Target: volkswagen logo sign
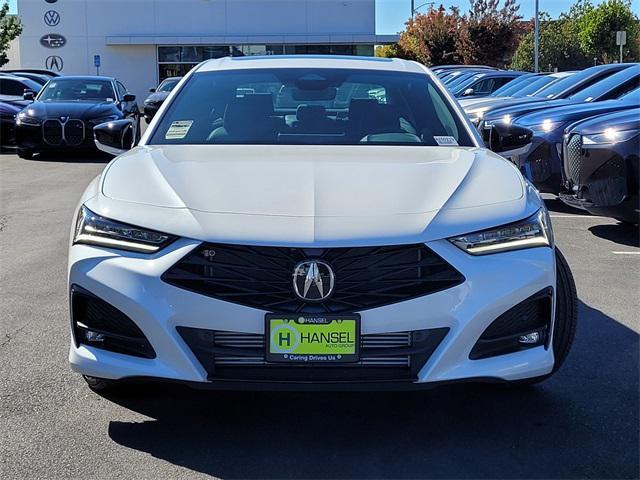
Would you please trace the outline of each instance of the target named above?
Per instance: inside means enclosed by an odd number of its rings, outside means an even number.
[[[315,260],[310,260],[301,262],[295,267],[293,275],[293,286],[295,294],[301,299],[308,302],[319,302],[325,300],[333,293],[335,281],[335,276],[333,271],[327,263]]]
[[[66,38],[59,34],[51,33],[41,37],[40,42],[41,45],[47,48],[59,48],[63,47],[66,43]]]
[[[54,10],[48,10],[44,15],[44,21],[47,26],[57,26],[60,22],[60,16],[58,12]]]

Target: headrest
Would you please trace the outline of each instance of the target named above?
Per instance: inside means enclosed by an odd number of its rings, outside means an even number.
[[[323,120],[327,118],[327,113],[325,107],[320,105],[310,105],[302,104],[297,107],[296,114],[297,120],[304,123],[311,122],[315,122]]]
[[[231,131],[250,128],[258,122],[263,121],[274,114],[272,95],[268,94],[249,94],[242,97],[235,98],[226,106],[224,117],[224,125],[227,130]]]

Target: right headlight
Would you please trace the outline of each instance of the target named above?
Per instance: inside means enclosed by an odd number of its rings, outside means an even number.
[[[154,253],[174,241],[176,237],[163,233],[126,224],[109,219],[96,214],[83,205],[78,214],[73,242],[75,244],[85,244],[144,253]]]
[[[620,131],[613,128],[607,128],[603,133],[590,135],[584,135],[582,138],[583,145],[611,145],[620,142],[624,142],[632,138],[640,133],[640,129],[635,129]]]
[[[533,215],[524,220],[498,227],[450,238],[449,241],[461,249],[472,255],[483,255],[521,249],[544,246],[553,247],[553,235],[549,216],[546,208],[542,208]]]

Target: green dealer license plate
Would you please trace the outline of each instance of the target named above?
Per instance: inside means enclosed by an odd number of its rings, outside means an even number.
[[[360,321],[359,315],[306,315],[266,314],[265,357],[268,362],[299,363],[331,363],[354,362],[358,361],[359,349]]]

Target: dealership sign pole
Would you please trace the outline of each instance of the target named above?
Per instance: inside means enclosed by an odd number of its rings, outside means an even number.
[[[619,45],[620,49],[620,57],[619,59],[620,63],[623,63],[623,46],[626,45],[626,31],[617,31],[616,34],[616,44]]]

